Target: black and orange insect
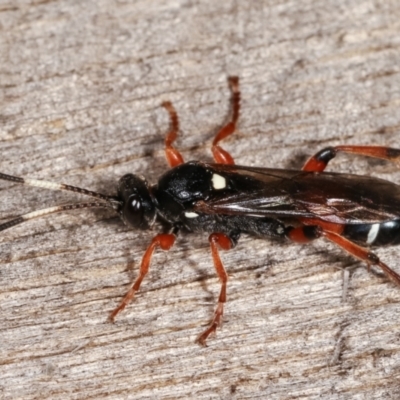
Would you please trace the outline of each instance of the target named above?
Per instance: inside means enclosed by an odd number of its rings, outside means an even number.
[[[140,288],[143,279],[148,272],[152,255],[156,249],[169,250],[173,245],[180,230],[210,233],[209,239],[214,266],[221,283],[221,287],[217,307],[210,325],[196,340],[204,346],[208,337],[221,325],[226,297],[228,276],[219,255],[219,249],[228,250],[234,247],[242,233],[265,237],[275,237],[286,238],[299,243],[306,243],[321,237],[326,238],[369,265],[377,265],[394,282],[400,286],[400,276],[366,248],[400,243],[400,186],[384,180],[365,176],[324,172],[328,162],[341,152],[357,154],[400,162],[400,150],[386,147],[366,146],[344,146],[328,147],[318,152],[306,162],[301,170],[293,170],[247,167],[235,165],[232,156],[219,146],[219,142],[235,132],[240,110],[240,91],[237,77],[230,77],[229,81],[232,92],[232,113],[231,120],[216,135],[212,144],[212,151],[215,163],[209,163],[197,161],[185,162],[179,151],[173,147],[179,128],[179,119],[171,102],[162,103],[170,115],[171,127],[165,139],[165,154],[171,169],[161,176],[156,184],[150,185],[142,176],[130,174],[123,176],[119,181],[117,195],[111,196],[64,184],[60,184],[0,174],[0,179],[48,189],[72,191],[94,198],[92,202],[62,205],[28,213],[0,225],[1,231],[26,221],[52,213],[81,208],[104,207],[113,209],[129,227],[144,230],[150,228],[156,220],[161,221],[168,233],[160,233],[153,238],[142,259],[138,276],[119,305],[111,314],[111,321],[124,309]]]

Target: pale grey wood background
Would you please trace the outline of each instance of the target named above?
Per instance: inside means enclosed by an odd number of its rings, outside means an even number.
[[[210,159],[209,141],[228,113],[227,75],[240,75],[243,110],[238,134],[224,144],[241,164],[299,169],[305,158],[324,146],[344,143],[400,145],[400,3],[396,0],[267,0],[254,2],[169,0],[123,1],[1,1],[0,6],[0,172],[64,182],[114,194],[116,179],[126,172],[145,173],[152,182],[166,169],[162,142],[169,119],[159,103],[171,99],[180,113],[182,132],[177,144],[187,159]],[[370,273],[359,263],[323,241],[305,246],[244,238],[235,250],[222,255],[230,276],[224,327],[205,349],[193,342],[213,313],[219,287],[208,250],[207,235],[181,237],[172,252],[156,254],[151,272],[135,302],[112,324],[106,320],[135,276],[142,255],[154,232],[133,232],[124,227],[116,217],[100,210],[55,215],[0,233],[0,399],[247,399],[400,399],[400,290],[385,279]],[[79,198],[1,182],[0,186],[0,219]],[[330,164],[333,170],[370,174],[400,182],[398,167],[383,162],[342,156]],[[379,249],[378,255],[400,272],[400,248]]]

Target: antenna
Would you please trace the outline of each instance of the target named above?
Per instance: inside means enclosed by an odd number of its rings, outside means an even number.
[[[65,184],[61,184],[42,180],[24,178],[0,173],[0,180],[15,182],[25,185],[58,191],[69,191],[102,200],[101,201],[77,203],[55,206],[31,212],[18,216],[11,220],[0,225],[0,231],[7,229],[32,219],[42,217],[54,213],[77,209],[101,207],[106,208],[110,208],[118,212],[121,204],[116,197],[106,195],[96,192],[73,186]]]

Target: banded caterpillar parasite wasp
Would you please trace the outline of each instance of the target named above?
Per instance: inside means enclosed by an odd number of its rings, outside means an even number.
[[[218,251],[232,249],[237,243],[242,233],[264,237],[273,237],[291,240],[298,243],[306,243],[319,238],[325,238],[369,265],[378,266],[395,284],[400,285],[400,276],[379,259],[368,247],[400,244],[400,186],[378,178],[348,174],[325,172],[326,165],[340,152],[357,154],[396,162],[400,162],[400,150],[386,147],[342,145],[323,149],[310,158],[300,170],[292,170],[250,167],[236,165],[231,155],[219,145],[221,141],[235,132],[240,110],[239,79],[231,76],[229,81],[232,92],[232,111],[230,121],[218,131],[212,143],[213,163],[197,161],[184,162],[183,156],[173,145],[179,130],[179,118],[171,102],[162,103],[169,115],[171,127],[165,138],[165,154],[171,169],[161,176],[156,184],[151,185],[140,175],[126,174],[119,180],[117,195],[107,195],[68,185],[13,176],[0,173],[0,179],[31,186],[54,190],[71,191],[94,199],[92,201],[56,206],[24,214],[0,225],[0,231],[39,217],[74,209],[102,207],[112,209],[131,228],[144,230],[149,229],[157,219],[165,226],[167,233],[160,233],[153,238],[142,259],[138,276],[118,306],[110,315],[111,321],[122,311],[133,298],[149,269],[152,256],[156,249],[169,250],[174,244],[179,231],[208,232],[213,263],[221,284],[218,302],[212,321],[196,340],[204,346],[208,338],[222,324],[228,277]]]

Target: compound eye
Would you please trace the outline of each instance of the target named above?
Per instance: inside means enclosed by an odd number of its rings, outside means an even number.
[[[120,212],[123,221],[130,226],[137,229],[148,229],[153,223],[156,217],[156,212],[155,205],[151,196],[149,188],[144,178],[131,174],[126,174],[120,179],[118,187],[118,197],[122,206]]]
[[[143,223],[143,216],[144,212],[142,203],[142,199],[137,195],[132,195],[126,203],[124,213],[125,218],[130,225],[137,227],[141,227]]]

